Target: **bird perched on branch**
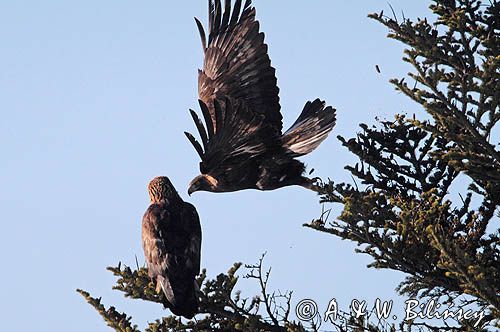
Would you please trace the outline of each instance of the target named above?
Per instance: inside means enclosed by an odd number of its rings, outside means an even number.
[[[142,242],[149,276],[156,284],[156,291],[164,293],[166,300],[163,305],[169,308],[174,314],[183,316],[190,319],[198,312],[198,286],[194,277],[200,273],[201,239],[201,228],[198,215],[194,206],[183,201],[167,177],[161,176],[155,178],[149,183],[148,188],[151,204],[145,212],[142,222]]]
[[[305,165],[295,158],[310,153],[326,138],[335,124],[335,110],[318,99],[306,103],[301,114],[295,122],[286,132],[282,133],[282,121],[275,70],[271,65],[263,35],[259,30],[259,24],[255,17],[255,9],[248,0],[243,5],[241,0],[236,0],[232,9],[232,0],[225,0],[223,9],[220,0],[209,0],[209,17],[208,38],[200,21],[195,19],[200,33],[204,54],[204,67],[199,72],[199,102],[203,117],[204,124],[194,111],[190,110],[201,139],[201,144],[189,133],[185,133],[201,158],[200,167],[201,174],[194,178],[189,185],[188,194],[198,191],[227,192],[249,189],[271,190],[290,185],[300,185],[307,188],[313,188],[315,180],[304,177]]]

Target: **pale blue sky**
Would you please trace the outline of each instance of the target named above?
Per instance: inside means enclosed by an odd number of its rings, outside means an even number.
[[[268,252],[265,263],[273,267],[270,288],[294,290],[293,305],[306,296],[315,299],[323,310],[330,298],[335,296],[345,309],[352,298],[373,299],[377,297],[394,300],[400,308],[403,300],[393,290],[404,275],[398,273],[366,269],[369,258],[353,253],[354,244],[300,226],[321,214],[321,206],[313,193],[300,187],[290,187],[271,192],[244,191],[226,194],[196,193],[190,198],[186,194],[188,181],[198,173],[198,157],[182,132],[195,130],[187,108],[197,108],[197,70],[202,64],[202,51],[193,16],[207,22],[207,1],[151,1],[144,3],[129,1],[0,1],[0,104],[1,120],[0,207],[2,222],[0,249],[2,253],[0,313],[4,330],[32,330],[109,331],[102,319],[74,290],[81,287],[131,315],[141,328],[149,321],[166,314],[159,306],[126,298],[111,288],[115,280],[105,267],[120,262],[129,265],[144,261],[140,239],[140,219],[148,204],[146,185],[155,175],[168,175],[183,197],[197,207],[203,226],[202,264],[211,277],[228,269],[236,260],[254,264],[264,251]],[[276,67],[285,128],[295,120],[305,101],[320,97],[337,108],[337,124],[328,140],[303,160],[316,170],[315,175],[351,182],[344,165],[355,160],[340,144],[335,135],[355,136],[359,122],[374,123],[374,117],[390,117],[397,112],[422,113],[419,108],[393,89],[387,79],[404,75],[410,68],[400,60],[402,45],[386,38],[386,29],[365,16],[373,11],[390,10],[386,0],[338,1],[274,1],[254,0],[258,18],[265,33],[273,66]],[[412,18],[428,15],[427,1],[392,0],[391,4],[397,12]],[[242,279],[240,287],[244,295],[253,296],[257,288],[254,283]],[[376,73],[375,64],[381,66],[381,74]]]

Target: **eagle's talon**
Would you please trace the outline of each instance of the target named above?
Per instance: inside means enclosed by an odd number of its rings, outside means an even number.
[[[321,178],[319,177],[315,177],[311,179],[311,181],[313,185],[322,186],[323,184],[323,182]]]
[[[315,177],[310,179],[309,179],[308,183],[309,182],[307,187],[311,190],[315,191],[316,192],[320,192],[323,186],[323,182],[320,177]]]

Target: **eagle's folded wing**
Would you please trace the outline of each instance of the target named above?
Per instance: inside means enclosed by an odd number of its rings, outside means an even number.
[[[186,264],[189,268],[194,276],[200,273],[201,247],[202,236],[201,227],[198,214],[195,208],[192,204],[184,202],[183,218],[188,226],[189,232],[188,244],[186,248],[184,253],[186,258]]]
[[[149,275],[152,278],[163,275],[168,268],[168,253],[169,255],[168,245],[166,242],[166,234],[164,229],[162,229],[162,222],[171,217],[167,212],[161,216],[159,215],[154,207],[150,206],[143,217],[142,226],[142,242]]]

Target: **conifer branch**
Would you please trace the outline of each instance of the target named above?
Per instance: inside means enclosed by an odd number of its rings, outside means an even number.
[[[402,271],[409,276],[397,287],[401,293],[411,296],[453,299],[466,293],[474,297],[466,303],[489,311],[489,322],[497,325],[499,321],[500,269],[500,230],[496,213],[500,204],[500,143],[491,141],[500,117],[500,74],[498,70],[500,62],[500,5],[498,1],[483,2],[471,0],[434,0],[430,8],[437,18],[433,24],[424,18],[416,21],[386,17],[383,13],[368,16],[390,29],[388,37],[402,42],[406,47],[403,58],[414,70],[407,75],[419,84],[411,87],[402,79],[394,79],[390,81],[396,88],[417,103],[429,115],[424,121],[399,115],[394,122],[383,121],[375,128],[361,123],[361,132],[354,138],[339,138],[343,145],[360,159],[359,163],[345,167],[355,179],[361,179],[362,187],[330,181],[317,190],[321,201],[342,204],[343,210],[336,220],[324,220],[323,216],[303,226],[356,242],[359,248],[355,251],[369,255],[375,260],[368,266]],[[462,188],[461,201],[455,202],[449,191],[462,173],[470,178],[468,187]],[[468,329],[467,322],[461,322],[463,328]]]

